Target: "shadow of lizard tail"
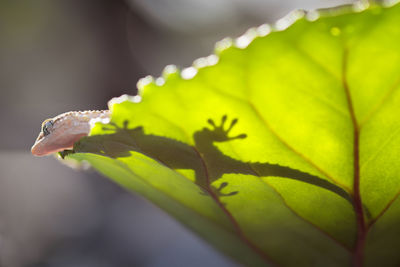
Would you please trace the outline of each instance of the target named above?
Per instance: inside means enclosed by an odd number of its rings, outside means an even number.
[[[293,179],[320,187],[335,193],[351,202],[349,194],[342,188],[322,178],[294,169],[276,164],[253,162],[245,162],[230,157],[222,153],[214,143],[225,142],[237,139],[243,139],[247,138],[247,134],[241,134],[233,137],[229,137],[229,133],[239,120],[233,119],[228,126],[226,126],[227,116],[223,116],[218,126],[212,119],[207,120],[211,128],[206,127],[201,130],[194,133],[195,148],[201,156],[207,169],[208,175],[208,182],[211,183],[222,177],[225,174],[230,173],[254,175],[260,177],[278,177],[288,179]],[[197,177],[196,182],[199,184],[205,184],[201,177]]]

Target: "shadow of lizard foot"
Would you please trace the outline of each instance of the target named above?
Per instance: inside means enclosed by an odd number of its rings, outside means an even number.
[[[208,119],[208,123],[212,126],[211,132],[213,133],[213,140],[219,142],[227,141],[235,139],[243,139],[247,137],[247,135],[246,134],[242,134],[232,137],[228,137],[229,133],[238,121],[238,119],[233,119],[230,124],[228,128],[225,129],[225,124],[227,120],[227,116],[225,115],[221,118],[221,122],[219,126],[218,127],[212,119]]]
[[[228,185],[228,183],[226,182],[224,182],[220,184],[219,188],[215,188],[215,190],[214,190],[217,194],[219,196],[231,196],[235,195],[239,193],[239,191],[233,191],[229,193],[223,193],[220,191]]]
[[[233,191],[229,193],[223,193],[220,191],[228,185],[228,183],[227,182],[222,182],[218,188],[212,187],[213,192],[219,197],[224,196],[231,196],[235,195],[239,193],[239,191]],[[202,195],[209,195],[209,192],[206,190],[202,188],[202,191],[199,193]]]
[[[118,127],[116,123],[111,122],[107,124],[102,127],[102,130],[106,132],[108,131],[113,132],[118,131],[129,130],[128,125],[129,125],[129,121],[128,120],[124,120],[123,122],[123,126],[122,128]]]

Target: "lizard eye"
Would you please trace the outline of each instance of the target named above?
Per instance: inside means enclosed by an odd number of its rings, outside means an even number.
[[[45,136],[46,136],[51,133],[50,132],[50,131],[54,123],[52,120],[51,120],[44,122],[42,127],[42,131],[44,135]]]

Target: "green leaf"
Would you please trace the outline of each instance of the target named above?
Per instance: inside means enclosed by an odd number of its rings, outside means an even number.
[[[351,6],[310,13],[294,12],[271,28],[267,25],[251,30],[236,40],[225,39],[217,45],[216,54],[195,61],[194,66],[180,72],[173,66],[166,67],[163,76],[154,80],[149,76],[138,83],[141,99],[124,96],[110,101],[112,117],[109,124],[97,123],[89,137],[82,139],[66,157],[89,162],[94,168],[123,186],[144,196],[173,216],[219,249],[246,265],[323,266],[358,266],[399,265],[400,204],[397,198],[400,188],[400,166],[398,162],[400,147],[400,75],[400,4],[389,7],[372,5],[364,10]]]

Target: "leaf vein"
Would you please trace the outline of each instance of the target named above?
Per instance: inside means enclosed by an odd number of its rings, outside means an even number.
[[[391,135],[385,140],[378,150],[367,159],[364,161],[361,167],[361,169],[364,169],[370,161],[376,158],[386,146],[388,146],[392,141],[400,132],[400,126],[394,131],[392,131]]]
[[[283,203],[295,216],[314,227],[329,238],[331,239],[339,245],[346,249],[346,250],[350,251],[350,248],[348,247],[333,236],[328,233],[321,228],[299,214],[287,203],[285,199],[275,188],[275,187],[270,184],[265,180],[261,179],[262,175],[256,170],[254,168],[251,163],[247,163],[248,167],[258,176],[265,185],[267,185],[272,188],[276,194],[280,197]],[[243,160],[238,153],[237,153],[232,145],[230,145],[235,155],[243,161]],[[276,176],[274,177],[281,178],[283,177]]]
[[[209,88],[212,88],[214,92],[224,96],[246,104],[252,109],[254,113],[263,123],[266,128],[283,144],[291,151],[307,162],[309,164],[324,176],[326,177],[336,184],[340,186],[345,190],[348,192],[351,192],[350,188],[349,188],[341,183],[331,175],[327,172],[325,171],[304,155],[298,151],[296,150],[280,137],[270,126],[267,122],[261,115],[252,102],[248,99],[244,99],[222,91],[217,87],[212,86],[209,84]]]
[[[256,253],[262,257],[265,261],[269,263],[273,263],[273,262],[268,255],[249,239],[247,237],[244,233],[239,224],[234,217],[230,212],[219,199],[219,198],[212,189],[210,185],[209,174],[207,166],[203,157],[196,147],[192,147],[197,154],[202,163],[204,169],[206,174],[207,184],[207,191],[211,197],[220,208],[222,211],[227,217],[232,224],[239,238],[250,248]]]
[[[307,157],[302,153],[298,151],[288,143],[274,130],[272,128],[269,124],[259,112],[252,102],[248,99],[248,103],[255,113],[261,120],[269,131],[274,134],[275,137],[284,145],[291,151],[295,153],[296,154],[313,167],[326,177],[327,177],[333,182],[345,189],[348,192],[352,191],[348,188],[348,187],[342,184],[330,174],[321,168],[310,159]]]
[[[390,98],[394,93],[399,87],[400,83],[400,78],[395,81],[395,82],[389,89],[387,92],[379,102],[371,108],[371,109],[367,114],[363,120],[359,123],[359,128],[361,129],[373,116],[379,112],[379,110],[383,108]]]

